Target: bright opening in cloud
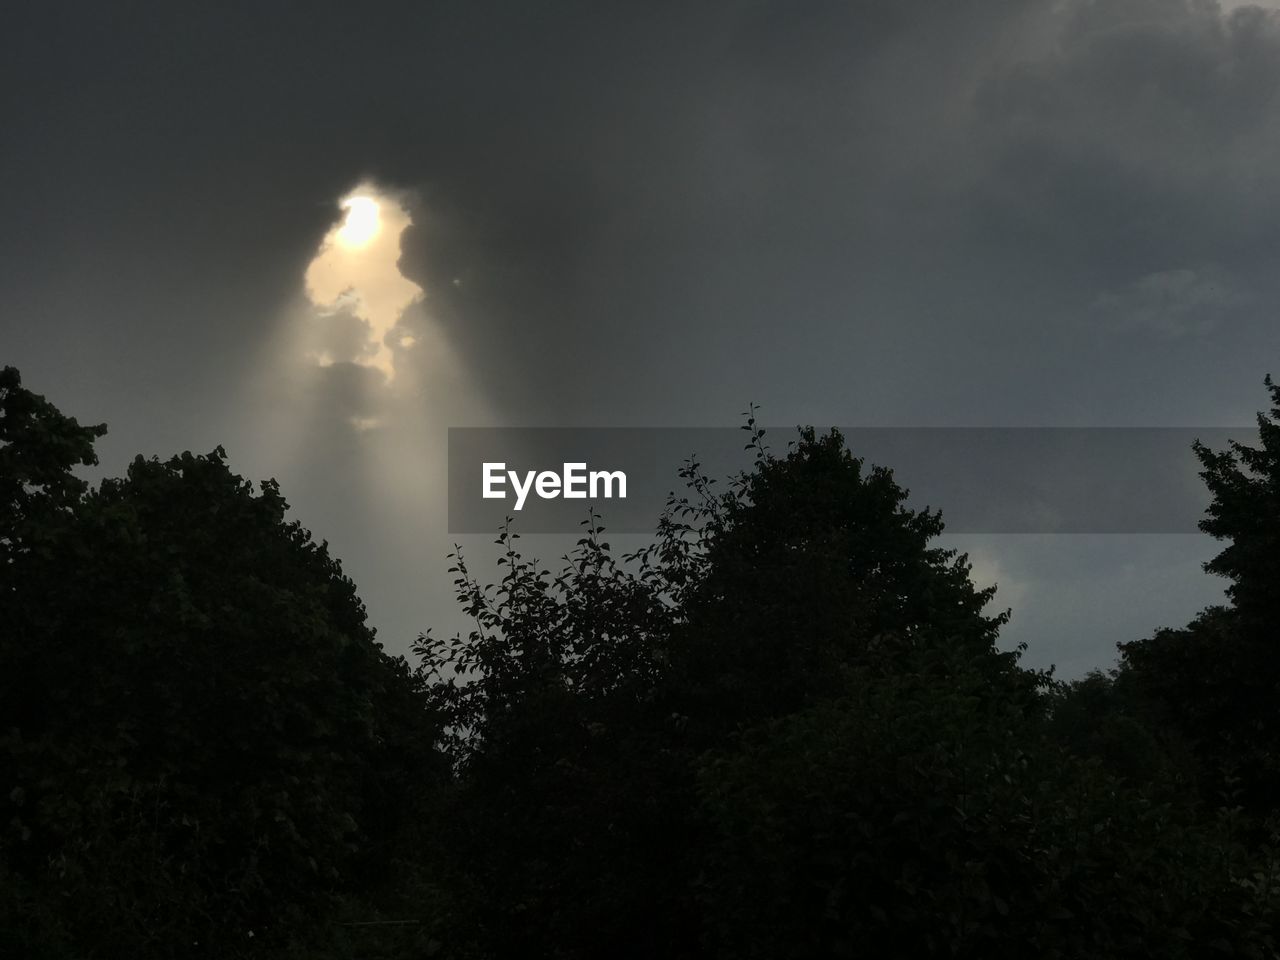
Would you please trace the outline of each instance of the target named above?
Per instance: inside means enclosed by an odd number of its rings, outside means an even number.
[[[328,231],[305,273],[306,296],[318,310],[318,319],[342,314],[363,325],[363,336],[344,338],[345,343],[323,343],[315,355],[320,366],[347,361],[381,371],[389,382],[394,376],[395,351],[411,348],[414,339],[403,332],[392,335],[407,309],[423,298],[424,290],[399,272],[401,235],[413,222],[398,198],[364,184],[339,202],[345,218]]]

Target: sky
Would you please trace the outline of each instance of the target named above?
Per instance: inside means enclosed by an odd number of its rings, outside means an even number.
[[[69,414],[111,427],[99,448],[106,473],[119,473],[133,456],[226,448],[238,473],[278,478],[298,517],[345,562],[389,651],[404,652],[420,630],[456,628],[446,556],[453,540],[484,557],[486,537],[450,538],[444,520],[445,431],[452,426],[731,426],[751,401],[767,424],[874,426],[1230,426],[1252,422],[1266,372],[1280,373],[1280,243],[1280,12],[1271,6],[1194,0],[907,0],[815,3],[27,4],[8,13],[0,45],[0,358]],[[1199,566],[1215,549],[1204,536],[954,536],[1014,615],[1004,642],[1027,642],[1026,662],[1073,676],[1114,661],[1116,643],[1182,623],[1223,591]],[[532,550],[554,555],[563,545],[531,537]]]

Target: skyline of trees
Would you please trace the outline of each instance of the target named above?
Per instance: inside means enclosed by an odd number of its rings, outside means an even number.
[[[1202,529],[1226,544],[1207,569],[1230,579],[1229,599],[1186,626],[1124,644],[1115,669],[1063,684],[997,645],[1005,616],[984,613],[993,591],[975,588],[965,556],[937,547],[942,515],[910,509],[891,471],[857,459],[837,432],[806,430],[779,456],[748,411],[750,465],[722,490],[690,460],[648,546],[618,556],[594,514],[558,572],[523,554],[511,527],[499,532],[498,582],[490,585],[457,554],[455,590],[475,629],[451,638],[420,637],[414,664],[381,651],[352,580],[296,520],[273,480],[255,486],[232,473],[223,451],[132,462],[125,476],[90,486],[74,476],[105,429],[66,417],[4,368],[0,391],[0,954],[30,957],[802,957],[872,955],[978,957],[1276,957],[1280,703],[1276,560],[1280,543],[1280,388],[1270,381],[1258,448],[1196,449],[1211,502]]]

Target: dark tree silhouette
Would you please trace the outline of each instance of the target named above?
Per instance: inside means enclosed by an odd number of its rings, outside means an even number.
[[[1265,379],[1273,408],[1259,414],[1260,446],[1254,447],[1234,441],[1227,450],[1214,451],[1197,442],[1195,449],[1211,499],[1200,529],[1227,544],[1206,566],[1206,571],[1227,578],[1230,604],[1207,609],[1184,629],[1165,629],[1144,640],[1122,645],[1122,679],[1155,706],[1164,722],[1179,730],[1201,759],[1203,786],[1208,799],[1243,803],[1249,811],[1261,817],[1280,809],[1280,386]]]
[[[1256,823],[1187,789],[1187,771],[1223,768],[1219,789],[1238,782],[1259,812],[1274,768],[1274,541],[1280,436],[1266,417],[1262,449],[1200,454],[1215,501],[1204,529],[1231,542],[1210,568],[1233,578],[1232,604],[1127,649],[1118,675],[1058,685],[996,644],[1006,615],[986,613],[993,591],[973,586],[965,557],[937,548],[940,514],[910,509],[893,473],[855,458],[838,435],[804,430],[783,456],[770,453],[751,411],[746,427],[755,462],[722,492],[691,460],[648,548],[617,557],[595,515],[556,575],[519,551],[516,531],[502,530],[498,583],[482,585],[458,553],[456,590],[476,627],[448,640],[420,637],[416,670],[378,648],[353,583],[295,520],[273,481],[254,487],[230,471],[223,452],[133,462],[125,476],[89,488],[72,470],[91,463],[100,427],[80,427],[4,370],[0,391],[0,956],[32,957],[400,959],[799,958],[842,956],[1013,958],[1275,957],[1280,867]]]
[[[975,588],[966,557],[932,544],[944,528],[939,512],[906,508],[907,494],[887,467],[869,466],[851,454],[837,430],[822,437],[805,428],[784,457],[771,456],[759,443],[755,468],[741,477],[734,493],[720,500],[706,539],[701,577],[684,597],[682,627],[672,653],[697,721],[717,733],[793,712],[821,698],[838,695],[861,673],[898,670],[921,655],[944,650],[958,662],[969,663],[1013,696],[1031,691],[1036,679],[1016,667],[1018,653],[998,651],[994,643],[1008,612],[989,617],[983,612],[996,590]]]
[[[38,549],[62,515],[78,502],[89,485],[71,472],[73,467],[97,465],[93,442],[107,432],[105,425],[81,427],[76,420],[62,414],[44,398],[22,387],[19,370],[6,366],[0,372],[0,550],[7,569],[20,551]],[[6,584],[7,592],[12,592],[13,586]]]
[[[4,563],[0,644],[0,757],[4,773],[2,858],[9,875],[9,937],[43,924],[65,938],[69,956],[187,956],[197,940],[206,956],[230,954],[288,933],[322,897],[385,862],[409,797],[408,783],[442,775],[432,744],[438,733],[405,664],[384,655],[366,624],[364,608],[338,563],[294,520],[274,481],[254,488],[229,470],[223,452],[133,462],[123,479],[106,480],[93,492],[68,472],[72,464],[93,462],[91,442],[103,428],[83,428],[22,388],[16,372],[6,369],[3,392]]]
[[[595,517],[560,577],[521,555],[508,528],[500,583],[484,588],[459,559],[459,598],[478,623],[469,636],[421,643],[426,672],[456,732],[455,838],[446,852],[460,908],[440,936],[449,949],[486,957],[809,957],[850,955],[981,957],[1191,957],[1222,949],[1261,956],[1269,949],[1271,893],[1239,882],[1250,861],[1234,856],[1230,836],[1159,786],[1130,783],[1056,742],[1045,676],[1019,669],[1016,654],[995,647],[1001,617],[983,613],[992,593],[972,586],[964,559],[931,545],[943,528],[937,513],[910,510],[890,471],[864,467],[838,436],[805,430],[785,456],[773,456],[749,419],[755,464],[721,495],[693,461],[682,472],[689,491],[671,500],[652,548],[615,561]]]

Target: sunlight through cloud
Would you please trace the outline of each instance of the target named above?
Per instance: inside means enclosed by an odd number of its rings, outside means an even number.
[[[406,334],[391,336],[406,310],[425,296],[422,288],[399,272],[401,235],[413,222],[399,199],[365,183],[353,191],[338,204],[344,212],[343,220],[329,229],[305,272],[305,293],[322,318],[345,313],[366,327],[364,339],[349,350],[350,356],[342,356],[327,348],[313,355],[321,367],[337,362],[349,362],[376,369],[390,381],[395,376],[394,349],[409,349],[415,340]]]

